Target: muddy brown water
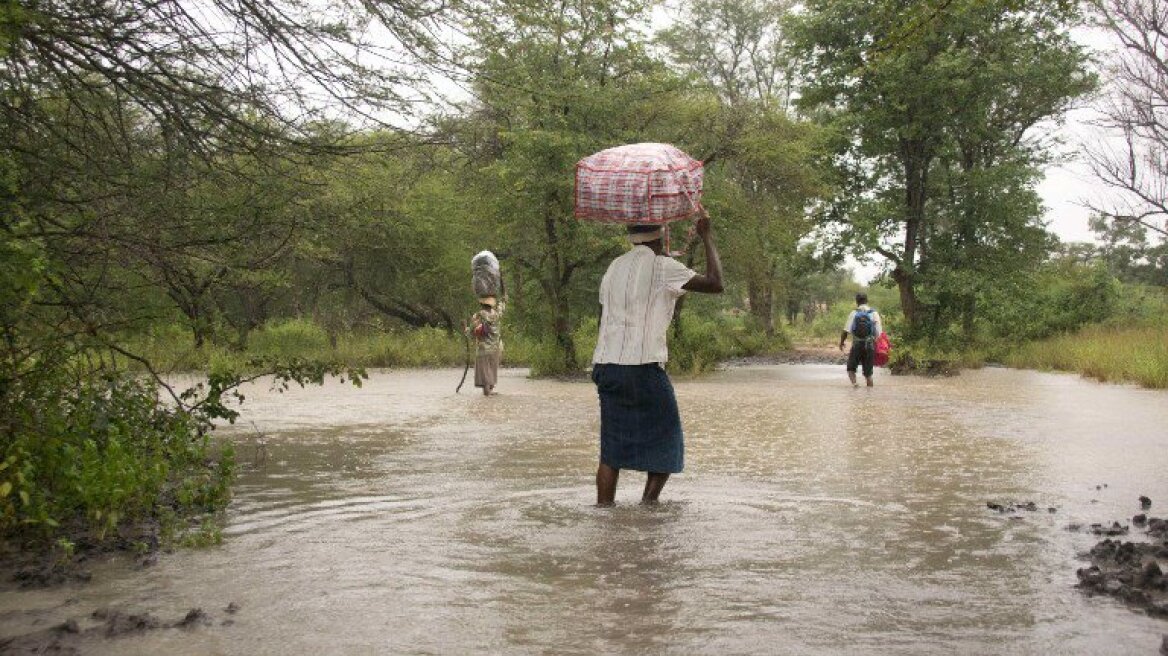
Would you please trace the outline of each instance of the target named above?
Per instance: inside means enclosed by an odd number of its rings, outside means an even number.
[[[637,505],[643,474],[624,473],[615,510],[592,507],[599,413],[592,384],[528,380],[523,370],[504,370],[497,397],[454,393],[456,370],[374,372],[362,390],[336,383],[276,395],[261,385],[248,390],[241,420],[220,433],[236,443],[242,470],[220,547],[163,554],[155,566],[139,571],[123,556],[95,564],[92,584],[19,592],[6,583],[0,603],[0,637],[22,634],[75,617],[84,629],[93,608],[110,607],[176,620],[192,607],[203,607],[214,623],[196,629],[164,629],[86,643],[85,654],[785,653],[790,654],[1154,654],[1168,623],[1133,612],[1112,599],[1087,597],[1074,588],[1077,557],[1098,539],[1066,525],[1128,519],[1139,510],[1138,495],[1153,498],[1152,514],[1168,517],[1168,393],[1088,382],[1075,376],[989,368],[942,380],[879,375],[875,390],[850,389],[839,366],[778,365],[732,368],[700,379],[675,381],[687,437],[687,472],[671,480],[658,508]],[[986,501],[1033,501],[1043,510],[1002,515],[987,509]],[[257,430],[266,435],[265,458],[257,445]]]

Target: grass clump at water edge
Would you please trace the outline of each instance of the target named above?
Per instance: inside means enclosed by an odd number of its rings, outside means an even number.
[[[1119,327],[1115,326],[1091,326],[1077,332],[1023,345],[1012,352],[1005,358],[1005,364],[1012,367],[1048,370],[1074,371],[1105,382],[1131,382],[1152,389],[1168,389],[1168,329],[1156,326]]]

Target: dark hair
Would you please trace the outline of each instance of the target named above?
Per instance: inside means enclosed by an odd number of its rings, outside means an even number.
[[[634,224],[627,226],[627,233],[631,234],[654,232],[663,226],[658,225]]]
[[[856,294],[855,299],[857,305],[867,304],[868,300],[867,293],[861,292]]]

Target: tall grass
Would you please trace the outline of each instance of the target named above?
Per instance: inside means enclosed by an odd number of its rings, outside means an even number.
[[[308,320],[291,319],[271,323],[251,333],[246,350],[233,349],[219,344],[208,344],[198,349],[191,346],[189,335],[180,330],[164,327],[130,340],[130,350],[146,357],[158,370],[168,372],[197,371],[246,370],[248,361],[258,357],[277,357],[340,362],[351,366],[384,368],[453,366],[463,364],[466,357],[466,342],[460,334],[451,335],[441,329],[426,329],[385,332],[351,332],[338,334],[333,338],[320,326]]]
[[[146,357],[158,371],[166,373],[205,371],[247,371],[249,361],[258,357],[325,361],[366,368],[419,368],[463,365],[467,357],[467,342],[461,335],[434,328],[377,332],[345,332],[331,337],[323,328],[310,320],[290,319],[272,322],[252,333],[244,351],[213,343],[197,349],[192,346],[189,334],[179,326],[163,326],[129,340],[129,350]],[[789,337],[781,333],[771,338],[747,326],[741,317],[717,316],[712,318],[686,313],[682,317],[683,329],[678,337],[670,327],[669,345],[671,372],[695,374],[713,369],[720,361],[732,357],[778,352],[790,347]],[[530,367],[533,376],[556,376],[569,372],[558,345],[551,339],[538,340],[504,325],[504,366]],[[575,371],[589,367],[598,332],[597,319],[591,318],[582,322],[573,335],[576,348]]]
[[[1027,344],[1018,348],[1005,358],[1005,363],[1012,367],[1073,371],[1107,382],[1133,382],[1149,388],[1168,389],[1168,330],[1160,326],[1117,327],[1113,326],[1089,326],[1076,333]]]

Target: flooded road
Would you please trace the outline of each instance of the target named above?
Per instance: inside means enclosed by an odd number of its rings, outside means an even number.
[[[249,389],[240,422],[220,433],[236,443],[242,470],[220,547],[163,554],[156,566],[141,571],[116,558],[94,567],[90,585],[39,591],[4,590],[0,604],[0,637],[20,634],[109,606],[176,619],[195,606],[206,610],[214,624],[193,629],[166,629],[92,643],[92,654],[782,653],[787,654],[1155,654],[1168,623],[1133,612],[1110,598],[1088,598],[1074,588],[1077,557],[1099,538],[1065,529],[1071,523],[1126,521],[1139,511],[1138,495],[1152,497],[1151,515],[1168,516],[1168,393],[1088,382],[1074,376],[986,368],[949,379],[878,376],[875,390],[851,389],[840,366],[779,365],[733,368],[695,380],[675,380],[686,436],[686,472],[671,479],[657,508],[637,505],[644,474],[623,472],[614,509],[595,509],[593,480],[597,455],[598,405],[592,384],[527,380],[523,370],[503,370],[497,397],[453,393],[459,370],[374,372],[362,390],[335,383],[276,395],[261,386]],[[987,509],[986,502],[1036,501],[1041,511],[1003,515]],[[232,601],[241,608],[234,616],[222,611]]]

